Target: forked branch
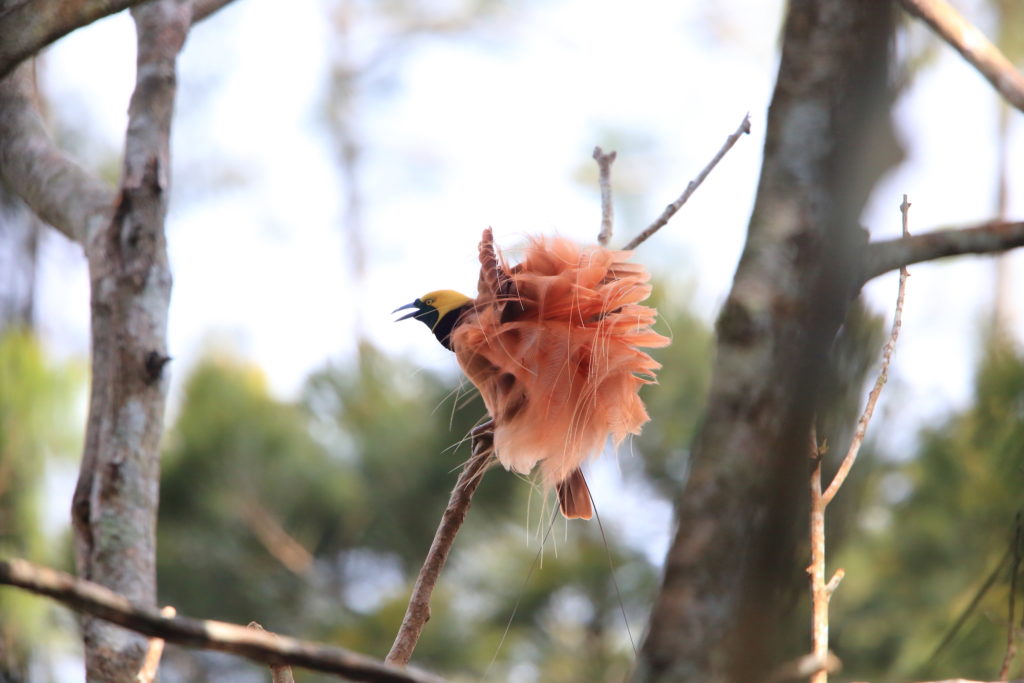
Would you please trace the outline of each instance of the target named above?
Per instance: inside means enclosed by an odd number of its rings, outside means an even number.
[[[901,267],[894,317],[889,338],[884,348],[880,371],[858,423],[849,448],[837,472],[828,488],[823,493],[821,481],[821,465],[824,449],[819,447],[813,425],[811,430],[810,525],[811,563],[807,570],[810,576],[812,601],[812,644],[811,661],[816,662],[818,667],[811,675],[811,683],[826,683],[829,671],[825,665],[829,660],[829,604],[832,595],[844,577],[844,570],[840,567],[826,583],[825,576],[825,510],[843,484],[858,455],[880,394],[887,381],[890,363],[901,328],[906,282],[909,275],[906,268]],[[904,240],[908,237],[908,214],[910,205],[905,194],[900,207]]]

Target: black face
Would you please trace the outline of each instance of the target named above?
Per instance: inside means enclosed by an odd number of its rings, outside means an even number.
[[[422,322],[432,329],[435,327],[438,321],[438,311],[433,307],[424,303],[421,299],[416,299],[413,303],[407,304],[396,309],[392,313],[411,308],[417,309],[397,319],[396,322],[410,318],[414,318]]]

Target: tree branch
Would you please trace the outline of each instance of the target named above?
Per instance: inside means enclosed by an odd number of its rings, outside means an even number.
[[[686,202],[707,176],[743,134],[750,134],[750,117],[747,113],[736,131],[730,135],[717,153],[698,175],[688,185],[680,197],[666,207],[658,218],[624,247],[625,250],[633,250],[661,228],[665,226],[674,215]]]
[[[14,2],[0,11],[0,33],[4,38],[0,43],[0,173],[9,186],[44,221],[72,240],[85,245],[91,236],[108,225],[112,216],[116,195],[113,189],[83,168],[54,145],[37,110],[33,65],[29,61],[18,65],[28,55],[72,30],[105,16],[140,3],[143,0],[77,0],[59,3],[48,0],[30,0],[26,2]],[[197,23],[233,1],[231,0],[196,0],[192,23]],[[15,56],[25,49],[17,46],[45,34],[53,37],[20,56]]]
[[[1019,110],[1024,111],[1024,77],[993,43],[986,38],[983,33],[967,21],[945,0],[901,0],[904,9],[925,22],[944,40],[954,48],[987,79],[1008,102]]]
[[[611,167],[617,156],[615,150],[605,154],[599,146],[594,148],[593,157],[599,168],[599,180],[602,214],[601,226],[598,237],[598,243],[602,246],[607,246],[612,234],[614,211],[610,177]]]
[[[229,653],[271,665],[288,664],[348,677],[353,680],[419,683],[437,683],[440,679],[430,674],[412,669],[398,669],[366,656],[338,647],[315,643],[219,621],[195,619],[181,616],[166,617],[154,608],[135,604],[125,597],[98,584],[20,559],[0,560],[0,584],[15,586],[55,599],[73,610],[92,615],[145,635],[186,646]]]
[[[191,0],[151,0],[132,10],[137,32],[136,84],[129,107],[121,187],[112,218],[84,244],[90,272],[92,373],[85,447],[71,507],[76,567],[79,577],[97,582],[139,604],[154,605],[156,597],[155,538],[159,483],[159,463],[167,385],[167,319],[172,279],[167,255],[164,225],[170,193],[170,164],[169,141],[176,88],[176,60],[191,24]],[[144,640],[89,616],[81,620],[88,680],[127,680],[138,672],[147,647]]]
[[[5,2],[0,12],[0,35],[3,39],[0,43],[0,79],[11,73],[18,64],[44,47],[76,29],[91,23],[101,18],[139,4],[144,0],[29,0],[15,2]]]
[[[922,234],[870,243],[866,248],[864,273],[862,283],[895,269],[912,264],[956,255],[1000,253],[1024,245],[1024,222],[991,221],[974,227],[936,231]]]
[[[89,173],[53,145],[35,105],[34,69],[32,63],[24,63],[0,82],[0,173],[7,184],[43,220],[72,240],[84,245],[89,237],[109,224],[115,201],[115,193],[110,187]],[[0,27],[0,35],[8,36]]]
[[[465,465],[452,491],[448,504],[416,581],[404,618],[392,647],[385,660],[388,664],[405,665],[410,660],[423,628],[430,617],[430,598],[457,534],[467,514],[472,498],[487,468],[493,461],[493,420],[489,420],[473,430],[473,444],[472,453]]]
[[[902,316],[906,285],[909,274],[905,266],[901,266],[896,304],[890,336],[884,348],[881,367],[874,386],[870,392],[864,411],[858,421],[850,446],[833,479],[822,496],[823,506],[827,506],[835,496],[845,480],[857,457],[880,394],[887,381],[889,368],[902,325]],[[902,231],[905,239],[909,237],[908,224],[908,213],[910,205],[905,194],[900,208],[902,215]]]
[[[0,79],[8,75],[22,62],[43,48],[75,30],[104,17],[141,4],[144,0],[35,0],[22,0],[13,2],[6,2],[0,11],[0,35],[3,39],[0,43]],[[231,0],[194,0],[194,23],[206,18],[233,1]]]

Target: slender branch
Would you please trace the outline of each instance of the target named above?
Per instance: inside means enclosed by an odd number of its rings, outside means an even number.
[[[1024,111],[1024,75],[1018,72],[1010,60],[974,26],[967,21],[945,0],[900,0],[905,10],[923,20],[944,40],[954,48],[987,79],[1006,100],[1019,110]]]
[[[881,368],[875,384],[870,393],[863,413],[858,421],[851,444],[834,478],[822,496],[823,505],[827,506],[835,496],[845,480],[857,457],[880,394],[888,378],[888,371],[897,340],[901,329],[903,305],[907,279],[909,275],[905,266],[900,268],[899,284],[896,305],[890,337],[884,348]],[[907,201],[907,195],[904,195],[900,208],[902,216],[902,231],[904,240],[909,239],[908,215],[911,204]]]
[[[473,430],[473,449],[453,489],[432,543],[416,581],[400,628],[392,647],[385,660],[389,664],[406,665],[410,659],[424,627],[430,616],[430,598],[457,534],[466,516],[473,496],[488,465],[492,464],[494,420],[489,420]]]
[[[35,105],[35,90],[33,66],[29,61],[0,81],[0,173],[6,182],[42,220],[53,226],[70,239],[84,245],[89,236],[108,226],[112,214],[116,196],[114,190],[89,173],[53,145]]]
[[[599,169],[599,183],[601,198],[602,218],[600,231],[598,237],[598,243],[602,246],[607,246],[612,234],[614,213],[610,177],[611,166],[618,154],[614,151],[605,154],[599,146],[594,148],[593,159],[597,162]]]
[[[659,217],[624,247],[627,251],[634,249],[667,224],[674,215],[686,202],[707,176],[743,134],[749,134],[751,129],[749,113],[747,114],[735,132],[729,136],[716,154],[698,175],[688,185],[680,197],[666,207]]]
[[[178,616],[166,617],[154,608],[136,604],[121,595],[98,584],[20,559],[0,560],[0,584],[15,586],[55,599],[73,610],[92,615],[145,635],[187,646],[224,652],[245,657],[256,662],[278,665],[289,664],[314,670],[346,676],[353,680],[419,683],[435,683],[441,679],[417,670],[396,668],[364,655],[341,648],[253,630],[236,624]]]
[[[825,510],[826,504],[822,497],[821,478],[821,466],[824,450],[818,446],[816,431],[812,423],[810,441],[812,465],[810,480],[810,521],[811,563],[807,570],[810,575],[812,603],[812,650],[810,656],[819,667],[810,672],[810,683],[826,683],[829,671],[824,665],[828,654],[829,610],[830,592],[825,582]]]
[[[966,228],[934,231],[913,236],[873,242],[866,247],[863,283],[902,266],[956,255],[1000,253],[1024,245],[1024,222],[991,221],[980,225]]]
[[[272,664],[270,666],[272,683],[295,683],[293,673],[291,667],[286,665]],[[248,624],[248,628],[257,631],[264,632],[267,630],[260,624],[254,621]],[[276,638],[278,634],[271,634]]]

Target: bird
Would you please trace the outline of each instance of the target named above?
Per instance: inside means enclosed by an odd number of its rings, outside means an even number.
[[[494,425],[494,453],[505,469],[526,475],[538,465],[545,485],[556,489],[561,513],[568,519],[590,519],[593,514],[591,495],[580,465],[601,453],[609,436],[616,447],[630,434],[637,434],[650,418],[638,393],[642,385],[656,383],[656,371],[662,366],[641,348],[664,348],[671,340],[653,330],[658,311],[641,303],[651,294],[650,275],[643,265],[628,261],[633,252],[612,250],[598,245],[582,246],[564,237],[530,236],[520,262],[512,267],[495,245],[491,228],[484,230],[479,247],[480,272],[475,299],[454,290],[433,290],[392,312],[414,309],[396,320],[416,319],[426,324],[444,347],[454,352],[460,368],[480,393]]]

